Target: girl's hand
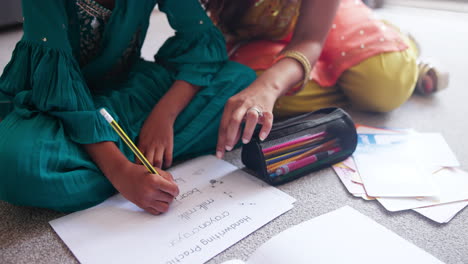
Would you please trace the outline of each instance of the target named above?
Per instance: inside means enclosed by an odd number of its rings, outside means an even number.
[[[159,214],[167,211],[171,202],[179,194],[179,190],[171,175],[167,172],[157,169],[160,175],[151,174],[144,166],[133,163],[128,160],[118,148],[114,142],[107,141],[98,143],[84,145],[86,150],[104,174],[118,191],[126,198],[141,208],[153,214]]]
[[[138,147],[152,165],[158,168],[166,168],[171,166],[173,155],[173,127],[174,121],[158,111],[153,111],[145,122],[140,132]],[[136,160],[137,164],[142,164],[137,158]]]
[[[261,140],[264,140],[270,132],[273,121],[273,116],[272,111],[276,100],[279,94],[272,86],[271,88],[259,78],[247,88],[239,93],[231,97],[226,103],[220,125],[216,153],[217,158],[222,158],[225,151],[231,151],[242,135],[242,142],[245,144],[250,142],[253,133],[257,124],[262,124],[262,128],[259,135]],[[245,126],[243,131],[241,131],[241,125],[245,120]]]
[[[127,199],[139,207],[152,214],[157,215],[168,211],[170,204],[179,193],[179,190],[170,173],[157,169],[159,175],[149,173],[145,167],[131,162],[125,162],[113,170],[108,177],[116,189]]]
[[[198,87],[184,81],[178,80],[177,79],[168,91],[155,106],[145,122],[140,132],[138,146],[150,163],[159,168],[163,166],[166,168],[171,166],[173,157],[173,126],[178,115],[189,103],[198,91]]]

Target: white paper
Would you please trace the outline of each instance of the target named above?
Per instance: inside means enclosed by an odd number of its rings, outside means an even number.
[[[292,208],[293,198],[251,176],[228,163],[211,156],[204,156],[180,165],[171,170],[180,190],[180,194],[171,206],[170,211],[160,216],[153,216],[143,211],[119,195],[112,197],[96,207],[68,215],[50,222],[53,228],[81,263],[203,263],[278,216]]]
[[[391,161],[383,162],[381,158],[370,154],[368,155],[355,155],[354,157],[358,166],[358,170],[367,192],[368,196],[379,197],[407,197],[430,196],[438,195],[438,190],[434,183],[430,177],[432,169],[423,166],[418,164],[412,164],[409,162],[400,162],[397,164]]]
[[[413,133],[417,132],[413,129],[409,129],[393,128],[381,128],[368,126],[360,124],[359,124],[357,125],[356,126],[356,130],[358,134],[398,134]]]
[[[443,166],[459,166],[457,159],[441,135],[434,133],[412,133],[410,134],[392,135],[360,134],[358,147],[353,156],[368,195],[378,197],[405,197],[434,196],[439,194],[434,182],[430,176],[433,171],[438,167]]]
[[[359,184],[352,181],[353,174],[357,174],[357,171],[354,165],[354,162],[350,156],[349,158],[342,162],[337,164],[335,164],[332,166],[335,172],[343,184],[346,188],[351,194],[359,196],[367,194],[362,184]]]
[[[447,203],[464,200],[468,200],[468,173],[462,170],[455,168],[443,168],[432,175],[436,185],[439,189],[439,196],[414,198],[409,197],[403,198],[393,198],[389,197],[376,199],[388,210],[391,211],[397,211],[410,209]]]
[[[303,264],[317,263],[326,264],[346,263],[351,264],[396,264],[409,264],[420,263],[429,264],[442,262],[364,215],[363,215],[350,207],[347,206],[294,226],[278,234],[258,248],[248,260],[247,264],[282,264],[286,263]]]
[[[407,160],[420,163],[426,165],[430,165],[434,167],[458,167],[460,164],[453,152],[441,134],[437,133],[408,133],[406,134],[359,134],[359,149],[364,152],[375,151],[379,150],[379,154],[385,155],[385,157],[394,158],[398,160]]]
[[[441,223],[447,223],[455,217],[455,215],[467,206],[468,206],[468,200],[466,201],[462,201],[439,205],[420,208],[412,209],[422,215],[436,222]]]

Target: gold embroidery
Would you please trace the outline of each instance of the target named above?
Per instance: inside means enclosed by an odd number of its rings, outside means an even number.
[[[80,65],[85,65],[92,61],[98,54],[102,47],[102,42],[105,26],[109,20],[112,14],[112,11],[102,6],[93,0],[77,0],[76,4],[78,8],[78,19],[80,23]],[[118,75],[126,69],[128,68],[130,59],[137,51],[138,46],[139,32],[136,32],[133,37],[127,48],[122,55],[117,63],[110,72],[110,75]]]
[[[112,11],[104,7],[92,0],[78,0],[76,3],[80,9],[84,12],[86,12],[89,16],[93,17],[97,17],[103,19],[103,20],[107,20],[110,18]]]

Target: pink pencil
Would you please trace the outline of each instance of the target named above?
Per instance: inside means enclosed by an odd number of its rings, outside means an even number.
[[[311,156],[304,158],[300,160],[289,163],[282,166],[276,170],[276,175],[278,176],[283,175],[298,169],[302,168],[315,162],[319,160],[320,159],[326,158],[331,155],[340,151],[342,149],[339,147],[335,147],[335,148],[315,154]]]
[[[263,149],[263,153],[266,154],[269,152],[271,152],[277,150],[281,148],[287,147],[291,145],[303,142],[309,140],[317,138],[325,135],[327,133],[324,131],[316,134],[303,137],[277,145],[267,148]]]

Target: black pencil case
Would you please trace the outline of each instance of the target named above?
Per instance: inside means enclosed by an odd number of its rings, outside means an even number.
[[[276,185],[288,182],[346,159],[353,153],[357,145],[357,135],[355,125],[348,113],[339,108],[324,108],[316,111],[280,121],[274,123],[270,133],[264,141],[260,141],[259,137],[260,127],[256,129],[251,141],[243,146],[241,155],[243,164],[257,177],[272,185]]]

